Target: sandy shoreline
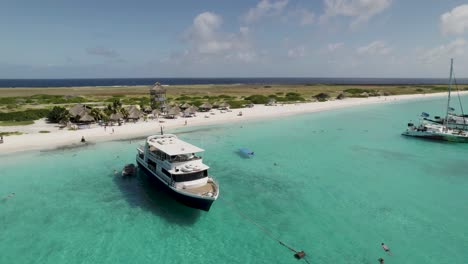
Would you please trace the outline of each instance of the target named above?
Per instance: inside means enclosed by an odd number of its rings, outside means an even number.
[[[61,147],[81,144],[80,140],[83,135],[88,142],[94,143],[108,141],[127,139],[147,136],[153,134],[159,133],[161,124],[167,132],[167,130],[185,126],[185,122],[187,119],[187,127],[191,127],[218,124],[232,122],[271,118],[283,116],[317,112],[344,108],[356,106],[386,103],[390,103],[407,100],[438,97],[447,95],[447,93],[436,93],[434,94],[418,94],[380,97],[358,98],[350,98],[332,101],[291,104],[272,106],[256,105],[252,108],[234,109],[230,112],[222,113],[218,110],[213,110],[212,113],[197,113],[196,117],[189,118],[165,119],[158,119],[164,123],[161,123],[156,120],[142,121],[135,123],[128,123],[121,126],[108,127],[105,130],[102,126],[95,125],[88,129],[83,129],[75,131],[67,130],[59,130],[57,124],[48,124],[41,120],[32,125],[24,126],[0,127],[0,132],[13,131],[19,131],[27,134],[16,136],[10,136],[4,137],[4,143],[0,145],[0,155],[23,151],[55,149]],[[38,133],[42,130],[50,131],[50,133]],[[237,116],[241,110],[243,116]]]

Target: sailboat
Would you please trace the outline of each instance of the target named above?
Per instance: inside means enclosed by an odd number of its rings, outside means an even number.
[[[451,99],[451,95],[453,80],[453,59],[451,59],[450,74],[448,89],[448,96],[446,113],[445,117],[441,123],[436,122],[432,122],[432,120],[428,120],[429,114],[422,112],[420,124],[416,126],[412,123],[408,123],[408,127],[401,135],[437,140],[468,143],[468,132],[462,129],[454,128],[452,123],[449,121],[452,116],[454,110],[450,105]],[[463,114],[462,116],[463,120],[465,120]]]

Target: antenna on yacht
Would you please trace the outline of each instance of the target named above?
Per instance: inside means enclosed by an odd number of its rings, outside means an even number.
[[[445,125],[445,130],[447,130],[448,126],[448,117],[450,109],[451,90],[452,86],[453,78],[452,79],[453,73],[453,58],[451,58],[450,75],[449,79],[448,94],[447,108],[445,120],[444,119]]]

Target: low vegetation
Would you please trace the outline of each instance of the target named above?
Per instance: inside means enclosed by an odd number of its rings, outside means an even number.
[[[50,110],[46,109],[29,109],[24,111],[6,112],[0,112],[0,121],[8,121],[12,122],[25,121],[32,121],[43,118],[47,116]]]
[[[30,120],[32,121],[0,121],[0,126],[21,126],[34,124],[34,121]]]
[[[18,135],[22,135],[23,133],[18,131],[15,131],[11,132],[0,132],[0,136],[7,136]]]
[[[65,110],[77,103],[86,103],[90,108],[90,114],[97,120],[106,120],[112,113],[119,112],[125,115],[125,108],[121,105],[138,105],[142,108],[150,106],[149,86],[124,86],[120,87],[83,87],[75,88],[71,87],[61,88],[0,88],[0,126],[24,125],[32,124],[34,120],[46,117],[52,122],[66,121],[75,118],[67,116]],[[244,85],[179,85],[167,87],[167,96],[169,103],[181,104],[186,103],[197,106],[207,102],[212,104],[226,102],[230,104],[233,109],[240,108],[249,103],[260,104],[266,104],[271,100],[282,103],[304,102],[313,100],[324,101],[334,98],[341,99],[348,97],[364,97],[422,93],[430,93],[443,92],[447,91],[447,85],[349,85],[315,84],[280,85],[274,84],[246,84]],[[461,90],[468,90],[468,87],[460,87]],[[114,104],[117,100],[119,105]]]

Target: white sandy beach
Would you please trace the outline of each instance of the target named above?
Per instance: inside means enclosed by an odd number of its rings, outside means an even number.
[[[96,125],[92,125],[91,128],[76,130],[59,129],[57,124],[49,124],[42,120],[36,121],[35,125],[0,127],[0,132],[17,131],[26,133],[22,135],[4,137],[4,143],[0,145],[0,154],[10,153],[24,151],[53,149],[59,147],[83,144],[79,142],[83,135],[87,142],[95,143],[105,141],[127,139],[155,134],[160,132],[160,126],[163,126],[165,131],[170,132],[169,129],[185,126],[185,121],[187,121],[187,126],[190,127],[266,118],[274,118],[289,115],[317,112],[363,105],[386,103],[392,103],[404,100],[410,100],[446,96],[448,93],[437,93],[433,94],[422,94],[360,98],[348,98],[343,100],[339,100],[323,102],[313,102],[272,106],[256,105],[252,108],[233,109],[231,112],[222,113],[218,110],[212,110],[211,113],[197,113],[197,117],[187,118],[167,119],[161,118],[157,120],[140,121],[136,123],[127,123],[121,126],[107,127],[106,131],[103,127]],[[50,131],[50,133],[38,133],[42,130]],[[241,110],[243,116],[237,116]]]

